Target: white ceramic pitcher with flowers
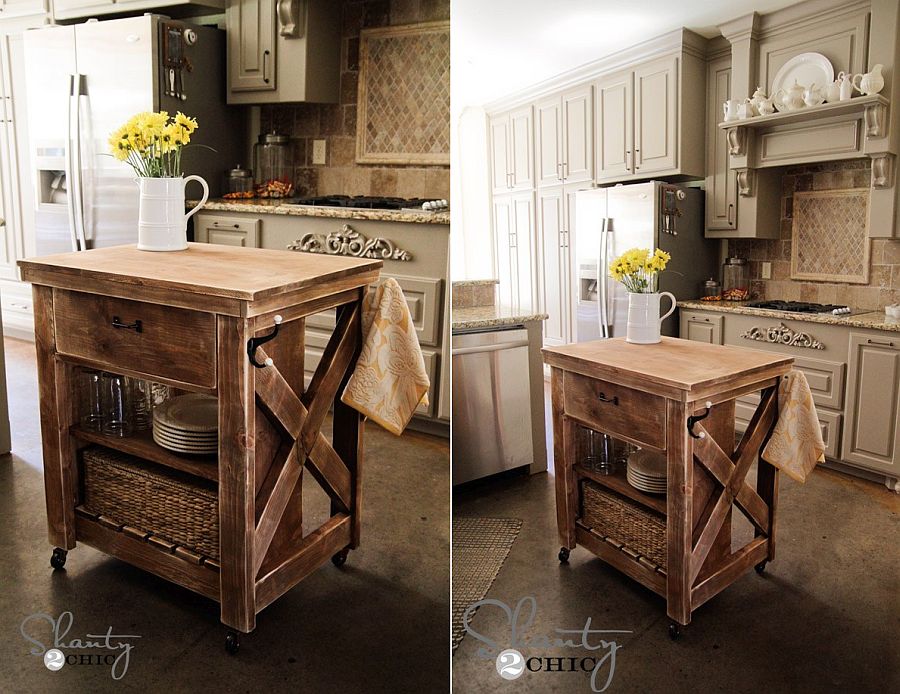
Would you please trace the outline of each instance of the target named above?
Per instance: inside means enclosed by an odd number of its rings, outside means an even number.
[[[206,180],[194,174],[183,178],[181,163],[182,149],[190,143],[191,134],[198,128],[197,121],[179,112],[173,117],[163,111],[158,113],[141,113],[136,115],[110,136],[109,143],[114,157],[130,165],[138,176],[135,181],[140,191],[137,249],[151,251],[178,251],[187,249],[187,220],[201,208],[208,198],[209,190]],[[189,213],[185,213],[185,188],[189,181],[197,181],[203,189],[202,200]]]
[[[658,292],[658,275],[664,271],[671,255],[660,249],[651,252],[647,249],[635,248],[626,251],[612,262],[609,268],[610,276],[615,280],[622,283],[629,293],[629,300],[626,330],[626,342],[638,344],[652,344],[661,342],[661,326],[663,321],[675,311],[676,299],[671,292]],[[667,296],[672,304],[664,315],[660,316],[661,296]]]

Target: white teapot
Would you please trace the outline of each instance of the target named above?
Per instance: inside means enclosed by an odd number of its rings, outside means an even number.
[[[884,79],[881,73],[883,65],[877,63],[869,73],[854,75],[852,79],[853,87],[863,94],[868,95],[876,94],[881,91],[884,85]],[[858,78],[860,84],[856,84]]]
[[[804,87],[800,85],[795,81],[794,85],[786,89],[779,89],[773,96],[775,106],[780,111],[791,111],[800,109],[804,107]]]
[[[812,83],[803,93],[803,102],[808,107],[812,107],[817,106],[823,103],[825,98],[823,90],[816,87],[815,83]]]
[[[760,101],[757,107],[760,115],[765,116],[775,113],[776,109],[774,97],[769,98],[765,98]]]
[[[760,107],[763,102],[767,99],[765,92],[759,85],[749,101],[753,109],[755,115],[762,115]]]

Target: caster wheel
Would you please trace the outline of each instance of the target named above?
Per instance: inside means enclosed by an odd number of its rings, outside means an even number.
[[[559,562],[564,564],[568,563],[568,560],[570,555],[570,551],[567,547],[563,547],[559,550],[558,557]]]
[[[51,567],[55,570],[62,570],[65,564],[67,556],[67,551],[60,548],[55,548],[51,556],[50,563]]]
[[[229,654],[234,655],[238,652],[240,645],[239,635],[236,632],[228,631],[225,637],[225,649]]]
[[[349,549],[345,548],[336,554],[332,556],[331,560],[334,565],[339,568],[343,566],[346,562],[349,553]]]
[[[681,629],[679,624],[675,622],[670,622],[668,629],[669,636],[672,641],[678,640],[681,634]]]
[[[761,575],[765,573],[767,563],[768,562],[764,561],[759,563],[754,567],[757,574]]]

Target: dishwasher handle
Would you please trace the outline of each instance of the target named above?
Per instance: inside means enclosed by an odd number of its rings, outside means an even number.
[[[464,347],[456,348],[451,350],[451,355],[453,356],[480,353],[506,350],[523,347],[527,347],[529,343],[528,339],[480,346]]]

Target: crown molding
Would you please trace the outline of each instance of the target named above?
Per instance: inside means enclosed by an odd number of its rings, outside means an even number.
[[[705,60],[707,39],[686,28],[679,28],[557,75],[531,86],[485,103],[484,108],[490,114],[514,108],[582,84],[588,81],[663,55],[680,52]]]
[[[755,40],[759,40],[759,34],[760,14],[753,12],[717,26],[723,36],[731,43],[748,39]]]

